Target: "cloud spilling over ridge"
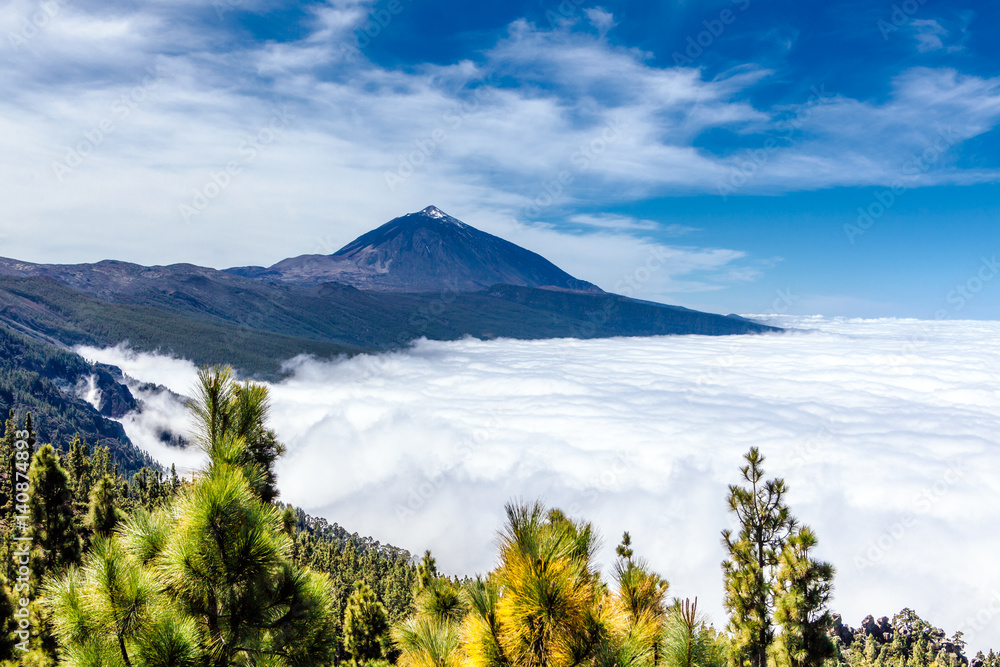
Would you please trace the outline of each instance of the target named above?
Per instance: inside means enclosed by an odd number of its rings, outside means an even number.
[[[1000,589],[996,560],[1000,538],[992,528],[1000,521],[1000,481],[996,473],[1000,427],[1000,322],[780,319],[775,323],[800,329],[786,334],[739,337],[672,337],[594,340],[420,342],[409,351],[328,363],[294,359],[291,378],[273,387],[275,429],[290,448],[278,471],[283,499],[357,531],[417,552],[429,547],[447,572],[474,573],[494,566],[493,540],[507,499],[537,497],[596,523],[605,537],[602,561],[608,565],[622,530],[632,531],[636,551],[671,581],[672,595],[699,596],[718,624],[722,622],[719,532],[732,524],[724,505],[727,484],[737,482],[742,453],[755,444],[765,452],[767,473],[788,480],[793,513],[818,532],[821,556],[838,566],[835,606],[855,626],[865,614],[890,615],[907,605],[947,631],[963,630],[973,650],[1000,643],[1000,617],[989,607]],[[195,376],[193,364],[116,350],[83,350],[85,356],[121,366],[128,375],[188,392]],[[132,433],[142,419],[125,426]]]

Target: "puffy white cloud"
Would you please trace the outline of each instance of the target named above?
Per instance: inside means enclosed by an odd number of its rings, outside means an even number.
[[[670,580],[675,596],[699,596],[718,624],[722,622],[719,531],[732,524],[724,503],[727,484],[737,482],[742,453],[755,444],[767,455],[766,471],[789,481],[792,511],[820,535],[819,555],[838,566],[835,608],[856,625],[868,613],[891,615],[906,605],[949,631],[962,629],[974,650],[1000,638],[1000,619],[988,606],[1000,586],[995,560],[1000,549],[997,462],[1000,426],[1000,322],[824,319],[779,317],[777,323],[798,328],[783,335],[739,337],[671,337],[593,340],[419,342],[410,351],[324,363],[293,359],[291,378],[273,387],[274,426],[290,448],[279,469],[283,499],[361,532],[417,552],[430,547],[446,571],[471,574],[494,565],[493,541],[506,500],[538,497],[595,522],[607,539],[601,556],[608,565],[622,530],[631,530],[638,552]],[[86,352],[142,380],[191,386],[193,366],[118,350]]]

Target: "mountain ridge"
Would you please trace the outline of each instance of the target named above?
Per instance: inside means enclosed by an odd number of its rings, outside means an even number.
[[[270,267],[221,270],[184,263],[150,267],[117,260],[65,265],[38,264],[0,257],[0,322],[39,341],[69,348],[78,345],[114,345],[126,341],[137,350],[166,352],[201,364],[229,363],[255,377],[281,377],[283,362],[302,353],[322,358],[398,349],[417,339],[456,340],[462,337],[536,339],[693,334],[732,335],[781,331],[753,321],[610,294],[563,271],[540,255],[478,230],[431,206],[421,211],[399,217],[359,237],[332,255],[305,255],[284,260]]]
[[[486,233],[449,215],[432,205],[420,211],[400,216],[358,237],[331,255],[308,254],[284,259],[268,267],[249,266],[224,269],[227,273],[255,279],[304,285],[337,282],[368,290],[421,293],[445,289],[466,292],[488,289],[497,284],[601,293],[600,287],[570,275],[542,256],[499,237]]]

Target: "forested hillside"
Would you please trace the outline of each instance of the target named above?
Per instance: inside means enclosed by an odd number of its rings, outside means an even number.
[[[300,354],[309,354],[319,358],[333,358],[366,350],[355,345],[256,329],[262,316],[252,310],[244,311],[236,321],[215,317],[210,313],[187,313],[192,305],[201,303],[197,297],[164,299],[169,303],[180,304],[190,308],[167,309],[141,305],[109,303],[77,291],[48,277],[26,278],[0,277],[0,315],[4,323],[39,339],[66,346],[87,345],[102,347],[124,343],[137,350],[154,351],[189,359],[199,364],[228,362],[248,374],[270,376],[277,375],[283,361]]]
[[[187,597],[174,609],[163,600],[153,601],[161,570],[141,571],[150,553],[134,560],[134,549],[156,549],[174,519],[208,520],[200,511],[214,512],[213,527],[228,519],[228,541],[219,551],[198,553],[202,535],[179,531],[191,541],[176,546],[200,558],[196,571],[208,577],[201,585],[216,585],[216,598],[225,598],[230,611],[247,614],[238,623],[231,612],[224,623],[233,634],[245,632],[244,623],[257,623],[252,633],[274,634],[260,640],[273,649],[276,642],[311,641],[303,650],[307,657],[322,654],[323,660],[283,664],[327,664],[348,659],[342,643],[342,622],[348,597],[358,581],[372,586],[393,620],[409,614],[416,569],[408,552],[356,535],[288,506],[261,502],[269,487],[266,475],[231,475],[233,462],[218,460],[194,482],[147,466],[129,476],[114,466],[108,447],[89,448],[79,437],[72,440],[66,453],[38,442],[29,415],[22,420],[10,414],[0,452],[0,555],[3,559],[0,613],[5,623],[0,655],[5,664],[196,665],[217,647],[200,649],[205,640],[188,604],[200,604]],[[105,635],[123,613],[136,613],[139,627],[119,631],[125,650]],[[317,624],[298,631],[269,627],[276,621],[287,624],[318,604],[308,615]],[[217,475],[223,477],[186,516],[176,513]],[[274,442],[262,431],[257,444]],[[255,582],[246,571],[257,567]]]
[[[119,465],[124,473],[132,473],[143,467],[156,465],[147,455],[133,445],[120,424],[110,418],[120,417],[136,406],[136,402],[126,387],[119,383],[120,373],[116,368],[87,362],[78,355],[15,332],[0,324],[0,409],[4,415],[11,409],[22,415],[31,412],[35,429],[45,434],[48,440],[65,449],[77,434],[92,444],[102,444],[109,448],[114,462]],[[77,395],[88,391],[94,395],[96,407]]]

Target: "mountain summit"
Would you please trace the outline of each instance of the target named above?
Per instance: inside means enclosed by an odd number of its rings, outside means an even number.
[[[702,312],[606,293],[589,283],[577,280],[537,254],[474,228],[432,206],[395,219],[363,235],[331,255],[305,255],[284,260],[270,267],[241,267],[224,271],[187,264],[149,267],[118,261],[71,265],[37,264],[0,257],[0,339],[7,328],[49,346],[113,346],[126,341],[136,350],[165,352],[202,364],[228,363],[250,376],[281,377],[284,362],[303,353],[326,359],[357,353],[396,349],[418,339],[455,340],[465,337],[535,339],[673,335],[724,335],[771,332],[777,329],[741,318]]]
[[[433,205],[422,210],[396,218],[356,239],[332,255],[304,255],[284,260],[270,267],[242,267],[226,270],[231,273],[257,279],[304,285],[337,282],[368,290],[399,292],[433,292],[447,289],[459,292],[481,291],[498,284],[597,293],[602,291],[589,282],[576,279],[541,256],[506,240],[479,230],[445,213]]]

